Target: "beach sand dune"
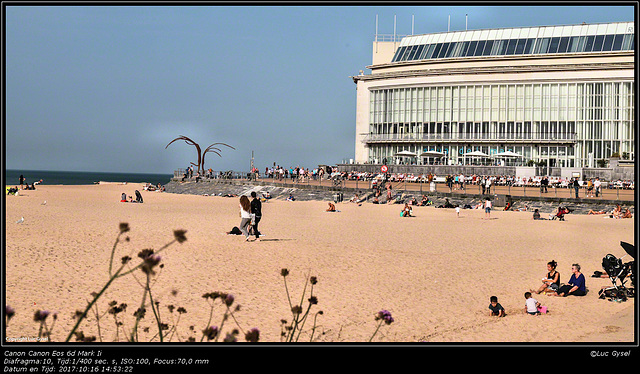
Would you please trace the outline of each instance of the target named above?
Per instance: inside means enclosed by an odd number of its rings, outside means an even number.
[[[178,319],[178,312],[170,313],[166,306],[184,307],[188,313],[181,315],[172,341],[184,341],[193,336],[198,342],[209,320],[210,306],[201,295],[215,291],[231,293],[242,308],[234,314],[243,331],[258,327],[261,341],[280,342],[281,320],[292,321],[281,269],[290,270],[286,283],[294,304],[299,304],[307,276],[317,276],[318,282],[312,289],[319,302],[311,311],[324,313],[318,316],[314,342],[367,342],[376,329],[375,313],[384,309],[390,311],[395,321],[382,327],[373,340],[379,342],[523,342],[634,342],[634,300],[620,303],[598,299],[599,288],[612,285],[609,280],[589,277],[596,270],[602,271],[602,259],[608,252],[618,257],[626,255],[619,241],[634,243],[634,219],[617,220],[585,215],[568,215],[565,221],[532,221],[530,212],[493,211],[487,220],[482,210],[462,210],[458,219],[453,209],[414,207],[414,218],[400,218],[401,205],[336,204],[340,212],[327,213],[327,202],[270,201],[263,204],[263,218],[259,225],[265,236],[261,242],[245,242],[243,237],[224,234],[240,223],[238,198],[144,192],[140,184],[116,185],[104,184],[84,186],[38,186],[37,190],[6,197],[6,303],[17,311],[7,328],[7,337],[35,337],[39,329],[32,315],[39,309],[58,313],[51,340],[63,341],[74,324],[73,314],[86,306],[93,292],[98,292],[109,278],[109,258],[121,221],[129,224],[128,240],[117,244],[115,267],[122,256],[130,255],[137,264],[137,253],[144,248],[158,249],[173,239],[173,229],[186,229],[187,242],[174,244],[161,253],[163,268],[159,269],[152,286],[154,300],[159,302],[161,317],[172,327]],[[535,317],[524,314],[524,292],[538,287],[550,260],[557,261],[562,282],[569,280],[571,265],[578,262],[587,278],[588,296],[559,298],[534,295],[551,313]],[[138,273],[116,280],[97,303],[98,313],[106,313],[110,300],[129,306],[120,318],[127,330],[133,326],[133,313],[142,301],[144,274]],[[117,333],[112,315],[104,314],[99,323],[102,341],[126,340],[122,329]],[[157,333],[150,310],[141,323],[139,341],[150,341]],[[508,314],[506,318],[488,317],[489,296],[496,295]],[[144,204],[119,203],[121,192],[134,196],[136,188],[144,195]],[[79,328],[87,335],[99,335],[94,313]],[[215,305],[211,325],[219,325],[224,309]],[[299,341],[308,341],[313,321],[309,321]],[[224,326],[236,327],[230,319]]]

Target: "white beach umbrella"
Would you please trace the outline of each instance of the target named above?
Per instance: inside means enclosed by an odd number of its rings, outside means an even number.
[[[419,155],[422,157],[444,157],[444,153],[436,151],[426,151],[422,153]]]
[[[404,150],[399,152],[398,152],[394,155],[397,156],[411,157],[415,157],[417,156],[416,154],[406,150]]]
[[[515,153],[511,151],[503,151],[505,152],[501,152],[494,155],[496,157],[523,157],[522,155]]]
[[[480,151],[474,151],[472,152],[470,152],[463,155],[466,157],[490,157],[490,156]]]

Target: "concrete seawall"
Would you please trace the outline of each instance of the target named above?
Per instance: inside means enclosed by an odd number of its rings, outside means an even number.
[[[173,180],[164,187],[168,193],[214,196],[243,195],[249,196],[254,190],[259,196],[268,192],[273,199],[283,200],[292,195],[299,201],[339,201],[340,193],[346,202],[358,193],[359,198],[364,199],[363,203],[373,203],[373,194],[371,189],[307,185],[303,184],[292,186],[277,186],[266,181],[213,180],[196,182],[192,181],[181,182]],[[561,205],[571,208],[574,214],[587,214],[590,210],[599,211],[611,211],[618,204],[634,213],[634,203],[628,201],[584,199],[549,197],[498,195],[466,194],[435,192],[424,192],[433,202],[434,206],[443,205],[447,199],[453,204],[461,207],[468,206],[475,206],[490,197],[495,207],[503,208],[510,201],[512,209],[520,209],[526,206],[528,210],[538,209],[542,212],[553,212]],[[411,201],[414,197],[419,203],[423,198],[418,191],[399,191],[394,192],[394,202],[401,204]],[[379,197],[381,203],[386,203],[386,193]]]

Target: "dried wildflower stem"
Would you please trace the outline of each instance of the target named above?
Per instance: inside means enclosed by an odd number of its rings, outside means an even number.
[[[163,342],[163,336],[162,332],[160,319],[159,315],[159,311],[156,310],[153,299],[150,287],[148,286],[150,282],[147,282],[147,288],[149,295],[151,306],[158,328],[158,333],[160,341],[161,342]],[[149,276],[146,277],[149,278]]]
[[[211,321],[212,321],[214,305],[212,301],[210,305],[211,306],[210,311],[209,319],[207,325],[203,331],[203,334],[201,338],[201,342],[204,340],[205,336],[204,331],[208,331],[207,330],[211,325]]]
[[[109,270],[109,275],[112,276],[111,271],[112,273],[112,268],[113,260],[116,248],[119,241],[120,236],[126,231],[121,230],[116,238],[116,239],[113,245],[110,257]]]
[[[216,337],[215,341],[217,342],[219,337],[222,335],[222,332],[225,321],[228,319],[229,313],[229,306],[226,305],[226,309],[224,314],[223,315],[221,323],[220,322],[219,332]]]
[[[118,278],[120,273],[124,267],[124,263],[116,272],[107,282],[99,292],[95,295],[93,299],[88,305],[81,315],[79,317],[75,325],[66,338],[65,342],[69,341],[79,326],[86,316],[88,312],[93,306],[99,298],[106,290],[116,278]]]
[[[102,341],[101,331],[100,324],[100,318],[101,318],[98,311],[98,307],[96,303],[94,311],[96,318],[97,327],[98,331],[98,336],[101,343]]]
[[[296,342],[299,340],[301,332],[302,332],[304,325],[305,324],[311,308],[311,304],[310,303],[305,313],[301,319],[298,321],[301,323],[299,328],[298,329],[298,333],[295,340]]]
[[[134,326],[131,332],[130,341],[133,342],[137,340],[137,335],[138,326],[140,319],[142,319],[144,313],[144,309],[146,302],[146,298],[148,291],[150,275],[148,272],[146,278],[146,286],[144,289],[141,305],[140,306],[136,313],[136,319],[134,325]]]
[[[383,321],[381,320],[378,325],[376,329],[373,334],[369,340],[370,343],[372,340],[379,330],[383,323]]]
[[[311,333],[310,340],[308,341],[312,342],[315,331],[317,327],[317,318],[319,314],[322,314],[322,312],[316,312],[314,316],[314,322],[313,326],[311,330]]]

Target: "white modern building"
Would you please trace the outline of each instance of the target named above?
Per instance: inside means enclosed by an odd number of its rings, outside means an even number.
[[[623,159],[635,160],[634,22],[475,30],[435,33],[374,41],[371,73],[351,77],[357,86],[355,162],[359,163],[470,164],[483,163],[487,164],[521,163],[546,161],[547,166],[573,168],[596,167],[598,162],[617,154]],[[501,157],[506,150],[522,157]],[[409,157],[396,156],[405,152]]]

